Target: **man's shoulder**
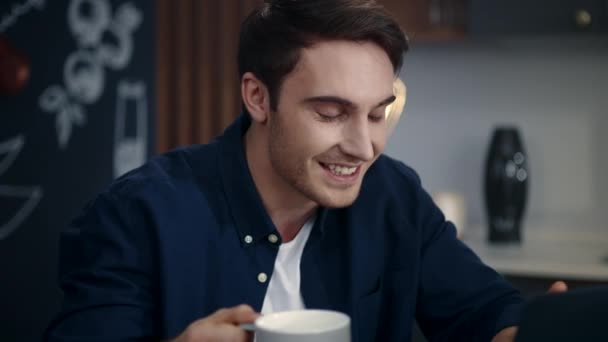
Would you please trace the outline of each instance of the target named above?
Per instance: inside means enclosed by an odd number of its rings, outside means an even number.
[[[112,182],[108,188],[108,192],[122,196],[134,196],[154,193],[159,194],[166,190],[178,190],[182,191],[196,189],[198,185],[203,184],[211,180],[217,180],[216,176],[219,172],[217,168],[218,149],[216,141],[203,145],[193,145],[182,147],[154,156],[143,165],[123,175]]]
[[[377,184],[382,184],[386,186],[393,186],[398,184],[417,187],[420,186],[420,179],[417,173],[414,169],[403,162],[383,154],[377,159],[368,172],[370,180]]]
[[[400,161],[385,155],[381,155],[367,172],[363,184],[359,202],[389,203],[396,205],[406,204],[410,206],[415,204],[422,189],[420,178],[413,168]]]
[[[155,156],[143,165],[123,175],[115,180],[85,204],[74,220],[69,230],[78,229],[104,230],[99,234],[107,234],[113,238],[124,238],[125,231],[129,237],[149,238],[150,231],[162,237],[163,245],[181,243],[180,237],[196,235],[208,230],[201,230],[201,222],[212,223],[216,215],[225,215],[221,208],[217,209],[221,205],[222,191],[217,163],[211,162],[218,153],[213,145],[197,145],[177,149]],[[214,225],[206,224],[204,229],[213,229]]]

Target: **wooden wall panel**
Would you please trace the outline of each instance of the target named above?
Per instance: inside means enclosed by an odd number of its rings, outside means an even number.
[[[192,125],[192,120],[195,115],[193,103],[193,95],[197,89],[193,81],[193,70],[197,67],[194,58],[194,52],[197,48],[193,35],[194,10],[194,5],[192,1],[175,1],[174,10],[175,16],[173,22],[176,35],[174,38],[174,52],[180,53],[172,59],[178,63],[172,64],[172,69],[175,73],[174,78],[174,86],[170,89],[171,95],[176,97],[175,112],[173,115],[176,121],[176,143],[179,145],[185,145],[193,142]]]
[[[156,8],[157,15],[156,20],[157,25],[156,32],[158,42],[156,54],[157,56],[157,79],[156,100],[157,104],[156,133],[156,147],[157,151],[166,149],[166,147],[171,145],[171,139],[170,134],[172,130],[170,129],[171,123],[169,112],[172,106],[169,102],[171,97],[166,92],[170,80],[169,73],[170,58],[170,54],[164,52],[171,47],[168,46],[172,36],[169,29],[171,26],[169,22],[171,16],[165,14],[170,10],[171,5],[171,1],[162,1],[158,0]]]
[[[207,142],[220,133],[241,111],[240,86],[236,63],[238,37],[241,21],[263,0],[157,0],[158,15],[157,88],[158,115],[157,122],[157,152],[163,152],[178,146]]]

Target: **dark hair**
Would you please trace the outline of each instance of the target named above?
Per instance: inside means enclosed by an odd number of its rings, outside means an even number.
[[[265,0],[264,4],[257,8],[246,18],[241,27],[238,55],[239,77],[250,71],[268,87],[271,108],[276,109],[280,87],[285,76],[293,70],[299,59],[301,49],[311,46],[317,42],[327,40],[371,41],[379,45],[388,54],[397,75],[403,61],[403,55],[408,49],[407,38],[395,20],[388,14],[384,8],[373,0]]]

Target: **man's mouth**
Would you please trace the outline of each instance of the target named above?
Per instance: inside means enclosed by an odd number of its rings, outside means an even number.
[[[349,166],[337,164],[333,164],[319,163],[323,166],[322,167],[329,171],[334,175],[338,176],[339,177],[347,177],[355,175],[360,167],[361,166]]]

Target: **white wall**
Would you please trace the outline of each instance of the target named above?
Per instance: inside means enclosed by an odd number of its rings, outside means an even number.
[[[483,223],[485,219],[482,191],[484,164],[492,127],[498,124],[515,124],[519,126],[529,158],[530,186],[527,222],[576,222],[587,221],[608,213],[608,112],[608,38],[579,39],[567,38],[550,39],[466,41],[438,44],[414,44],[406,56],[401,75],[408,88],[408,98],[404,114],[387,147],[387,154],[404,161],[419,172],[426,188],[431,192],[446,190],[461,192],[467,200],[469,221],[473,224]]]

